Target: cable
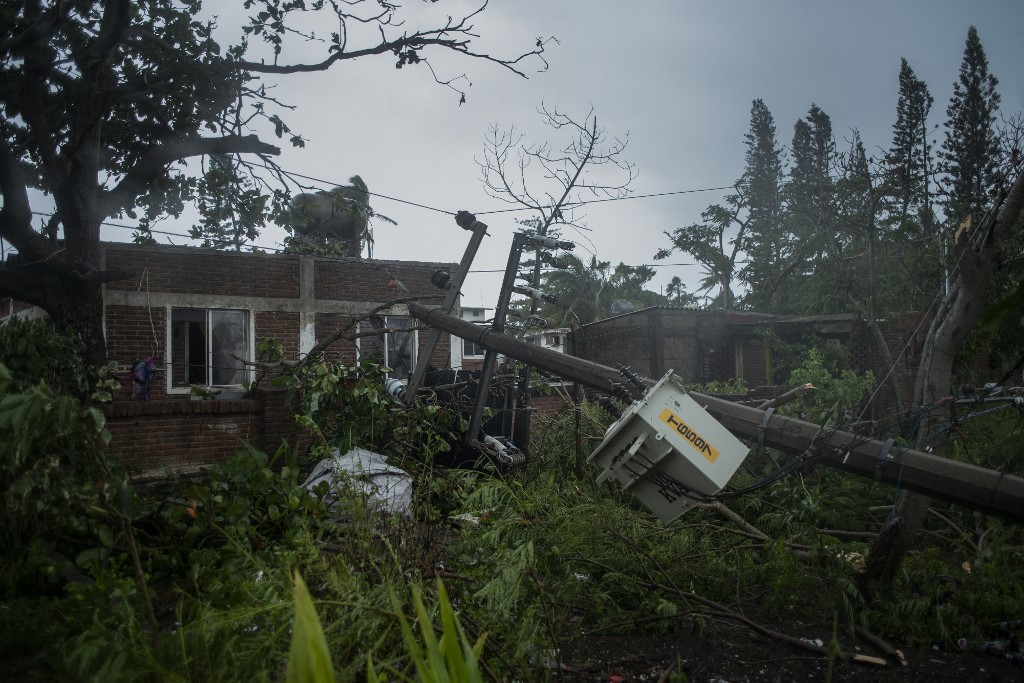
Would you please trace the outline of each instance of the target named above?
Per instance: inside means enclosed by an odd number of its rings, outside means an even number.
[[[344,188],[348,189],[354,187],[345,183],[338,183],[328,180],[314,177],[287,170],[280,167],[273,168],[265,164],[251,164],[254,166],[261,167],[274,172],[278,172],[293,178],[300,178],[311,181],[323,183],[335,187]],[[419,203],[374,192],[366,191],[368,195],[432,211],[454,216],[457,212],[442,209]],[[478,211],[476,215],[481,215]]]
[[[573,202],[568,202],[562,205],[565,208],[572,208],[589,204],[640,199],[695,193],[707,192],[734,189],[734,186],[716,187],[673,191],[640,195],[634,195],[619,197],[612,197],[589,200],[584,200]],[[535,211],[536,209],[532,207],[518,207],[506,209],[474,212],[478,215],[488,215],[521,211]]]

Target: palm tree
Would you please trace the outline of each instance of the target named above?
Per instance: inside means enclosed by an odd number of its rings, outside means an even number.
[[[379,219],[392,224],[397,224],[391,219],[372,210],[369,201],[370,194],[366,184],[358,174],[350,177],[348,186],[338,186],[330,190],[299,194],[291,200],[292,214],[290,227],[294,236],[289,242],[289,250],[298,252],[309,251],[349,256],[361,256],[364,241],[368,246],[368,255],[372,256],[372,232],[370,228],[371,219]]]
[[[611,262],[597,260],[596,256],[592,256],[589,265],[574,255],[568,255],[569,265],[567,269],[552,271],[545,274],[543,281],[543,290],[558,297],[558,304],[546,304],[539,313],[555,326],[562,326],[567,324],[569,320],[574,318],[581,324],[593,322],[606,317],[608,305],[613,298],[608,279],[608,270]]]

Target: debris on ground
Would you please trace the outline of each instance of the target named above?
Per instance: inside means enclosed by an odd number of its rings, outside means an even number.
[[[331,456],[318,462],[302,486],[315,494],[320,484],[325,481],[329,486],[328,492],[321,497],[329,509],[337,508],[339,501],[339,492],[346,489],[356,491],[366,497],[368,509],[388,514],[408,514],[412,504],[412,477],[402,469],[387,463],[383,455],[357,447],[342,455],[339,449],[334,449]]]

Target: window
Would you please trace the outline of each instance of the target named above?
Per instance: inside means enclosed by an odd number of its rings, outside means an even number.
[[[473,358],[484,357],[486,353],[485,349],[474,341],[467,340],[463,340],[463,358]]]
[[[247,371],[241,359],[249,358],[248,311],[227,310],[175,308],[171,312],[170,348],[171,368],[170,376],[172,388],[187,387],[191,385],[210,386],[240,386],[247,380]]]
[[[360,322],[360,334],[374,329],[393,330],[379,335],[361,336],[358,340],[359,355],[377,356],[384,365],[390,368],[389,377],[400,379],[409,379],[416,365],[418,340],[417,333],[413,328],[413,319],[403,316],[384,316],[382,326],[379,322],[375,325],[372,320]]]

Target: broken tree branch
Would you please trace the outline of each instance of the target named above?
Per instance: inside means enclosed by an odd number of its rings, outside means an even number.
[[[667,585],[652,579],[648,572],[648,580],[637,579],[637,583],[643,587],[676,596],[688,602],[695,602],[707,608],[709,616],[717,616],[735,621],[768,638],[826,657],[833,653],[827,648],[763,626],[743,614],[693,592],[684,590],[672,585]],[[835,654],[844,659],[858,663],[879,666],[887,666],[887,661],[883,659],[846,651],[841,651]],[[615,569],[596,560],[577,554],[578,559],[586,563],[613,573],[619,573]],[[650,560],[649,556],[640,551],[644,558]],[[633,546],[634,553],[638,550]],[[633,545],[627,541],[627,545]]]

